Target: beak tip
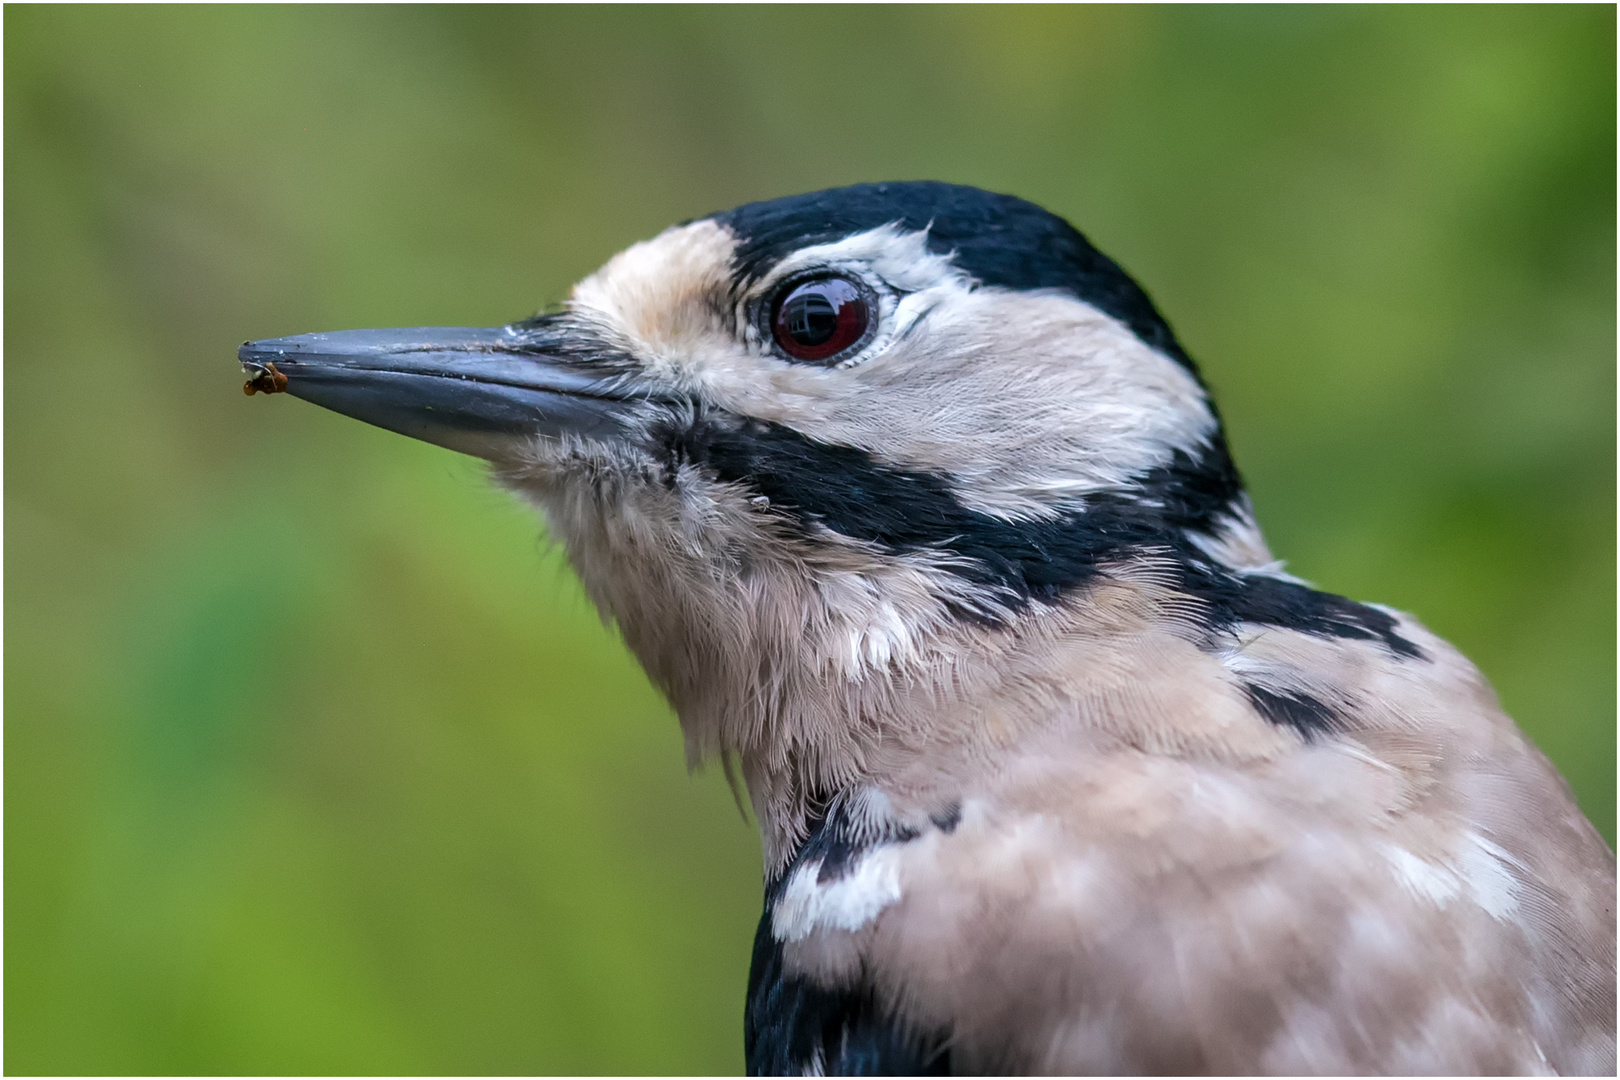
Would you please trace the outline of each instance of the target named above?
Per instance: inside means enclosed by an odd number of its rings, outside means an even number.
[[[569,433],[607,438],[623,435],[627,397],[605,384],[598,373],[554,356],[511,328],[420,327],[316,333],[248,341],[237,349],[245,378],[244,394],[288,394],[365,422],[457,451],[492,460],[503,460],[538,435]]]

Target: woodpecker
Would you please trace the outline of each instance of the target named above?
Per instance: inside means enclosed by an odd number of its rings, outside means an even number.
[[[930,181],[861,185],[760,202],[678,225],[613,257],[554,311],[494,329],[427,328],[307,334],[244,344],[247,391],[285,392],[380,426],[488,460],[496,481],[538,507],[590,593],[679,715],[690,761],[735,761],[760,826],[766,879],[743,1020],[749,1074],[1216,1073],[1615,1073],[1615,858],[1550,762],[1518,731],[1475,666],[1406,613],[1324,592],[1287,573],[1267,549],[1200,372],[1143,290],[1063,219],[1019,198]]]

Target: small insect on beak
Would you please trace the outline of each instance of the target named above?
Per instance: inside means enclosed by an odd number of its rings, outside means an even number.
[[[262,369],[255,370],[244,364],[244,370],[253,373],[243,386],[244,395],[251,396],[256,393],[273,394],[287,392],[288,378],[276,368],[274,362],[267,361]],[[252,342],[245,342],[243,348],[250,346]]]
[[[490,328],[416,328],[318,333],[246,342],[237,354],[247,378],[245,395],[286,393],[383,428],[468,454],[496,461],[507,459],[536,437],[621,435],[632,403],[649,395],[557,355],[557,333],[520,326]]]

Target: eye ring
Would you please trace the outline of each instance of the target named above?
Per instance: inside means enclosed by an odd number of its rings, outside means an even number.
[[[768,330],[779,351],[791,361],[832,366],[869,341],[875,328],[877,306],[869,290],[857,279],[841,274],[822,272],[792,279],[780,286],[769,309]]]

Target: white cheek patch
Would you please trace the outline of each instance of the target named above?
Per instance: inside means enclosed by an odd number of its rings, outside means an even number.
[[[799,867],[789,879],[772,913],[772,932],[775,939],[783,943],[801,941],[817,930],[828,929],[855,931],[868,924],[887,907],[901,897],[898,869],[898,849],[884,846],[864,856],[838,878],[825,882],[817,881],[823,863],[818,860]]]
[[[1471,901],[1497,921],[1507,921],[1518,910],[1519,883],[1513,869],[1523,869],[1516,859],[1497,845],[1473,832],[1464,834],[1463,843],[1453,866],[1427,861],[1400,847],[1386,845],[1383,850],[1397,879],[1413,895],[1443,909],[1459,899]]]

